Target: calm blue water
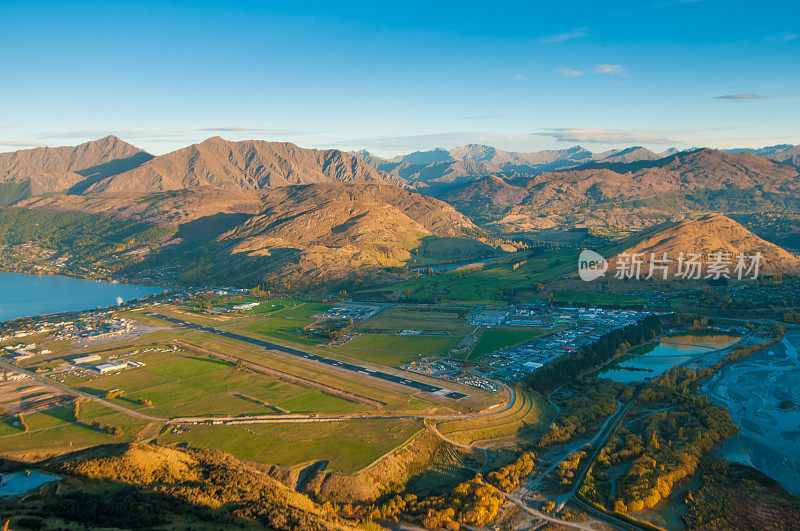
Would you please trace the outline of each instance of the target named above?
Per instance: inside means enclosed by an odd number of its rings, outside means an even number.
[[[164,288],[125,284],[113,284],[53,275],[34,275],[0,272],[0,322],[22,317],[69,311],[78,311],[110,306],[116,304],[118,296],[124,301],[162,292]]]
[[[676,336],[666,337],[660,342],[651,344],[642,352],[623,356],[609,367],[598,372],[597,376],[601,378],[609,378],[622,383],[631,383],[658,376],[675,365],[679,365],[692,359],[695,355],[726,347],[738,341],[738,337],[721,334],[716,335],[700,335],[687,334]]]
[[[46,483],[60,479],[58,476],[34,471],[27,475],[23,472],[17,472],[4,475],[5,485],[0,486],[0,497],[15,496],[23,494],[40,486]]]

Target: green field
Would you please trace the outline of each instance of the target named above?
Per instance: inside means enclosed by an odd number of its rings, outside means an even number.
[[[437,406],[421,398],[382,387],[382,382],[371,378],[355,377],[349,372],[332,371],[328,366],[324,366],[291,357],[285,357],[258,350],[252,350],[240,343],[230,340],[221,340],[216,336],[191,339],[193,343],[214,350],[266,365],[272,368],[290,373],[341,389],[349,391],[381,401],[387,404],[386,408],[395,412],[408,412],[430,411]],[[326,349],[316,348],[310,350],[326,356],[345,359],[345,353],[338,348],[330,347]],[[361,351],[354,351],[361,355],[368,355]],[[457,405],[465,403],[463,399]]]
[[[147,421],[134,418],[99,405],[88,402],[81,404],[81,412],[78,423],[72,419],[73,409],[71,405],[61,406],[30,414],[25,416],[25,422],[29,428],[29,432],[24,432],[18,427],[11,426],[9,418],[0,423],[0,451],[19,451],[63,448],[68,447],[78,448],[93,445],[129,441],[135,439],[138,433],[148,425]],[[122,434],[115,436],[102,432],[90,426],[94,420],[105,426],[112,426],[122,430]]]
[[[197,426],[180,433],[173,433],[171,427],[166,427],[158,438],[160,444],[188,443],[193,446],[221,449],[243,460],[290,466],[313,460],[328,460],[328,468],[343,472],[354,472],[366,466],[385,453],[401,444],[423,428],[419,421],[384,420],[365,421],[276,424],[254,424],[243,426]]]
[[[466,325],[465,316],[472,308],[468,307],[458,310],[443,310],[397,306],[385,310],[373,317],[361,323],[356,327],[356,331],[368,332],[373,331],[394,331],[408,329],[434,331],[443,331],[455,336],[464,336],[472,329]]]
[[[406,336],[383,334],[373,334],[365,333],[349,341],[340,347],[328,347],[324,350],[329,353],[342,355],[395,367],[428,356],[440,356],[445,354],[459,343],[462,338],[442,336]]]
[[[276,340],[311,345],[318,344],[324,340],[311,336],[305,336],[301,329],[317,320],[312,316],[320,314],[332,306],[328,304],[281,300],[276,300],[251,310],[259,317],[256,321],[244,326],[243,330],[254,332]]]
[[[405,263],[410,267],[441,264],[447,262],[464,262],[472,260],[481,260],[497,254],[496,250],[488,245],[482,244],[476,250],[476,241],[463,238],[441,237],[428,236],[420,239],[420,245],[413,251],[414,255]]]
[[[254,332],[272,339],[278,341],[295,343],[307,345],[315,345],[323,342],[323,339],[303,335],[302,328],[314,321],[313,320],[301,319],[264,318],[243,327],[244,330]]]
[[[578,305],[620,306],[634,306],[639,307],[647,303],[647,295],[637,295],[606,293],[600,293],[569,291],[557,291],[553,293],[553,302],[569,306]]]
[[[243,313],[248,314],[269,315],[269,317],[289,319],[307,319],[314,315],[322,313],[333,306],[328,304],[291,299],[270,299],[268,300],[258,300],[262,303],[252,310]]]
[[[533,327],[516,327],[514,328],[504,327],[486,329],[482,334],[477,344],[467,358],[473,360],[477,359],[484,355],[500,349],[517,345],[531,340],[541,336],[551,330]]]
[[[72,377],[64,382],[86,392],[101,396],[110,389],[122,389],[126,395],[115,400],[129,408],[142,409],[155,416],[167,417],[206,415],[268,414],[277,413],[283,410],[296,413],[345,413],[364,410],[365,406],[261,374],[240,370],[232,364],[189,352],[178,351],[174,353],[150,353],[132,358],[145,363],[145,367],[125,370],[119,373],[89,378]],[[139,398],[152,401],[152,406],[146,407],[137,403]]]
[[[575,272],[578,253],[573,249],[552,249],[541,255],[530,257],[524,252],[502,258],[500,263],[495,262],[475,269],[440,272],[433,275],[421,274],[417,277],[380,291],[389,292],[395,296],[405,297],[409,301],[428,303],[450,302],[460,304],[496,304],[500,302],[513,302],[516,290],[531,290],[534,283],[552,279]],[[512,265],[527,258],[527,262],[515,269]],[[363,296],[370,296],[371,292],[365,292]]]

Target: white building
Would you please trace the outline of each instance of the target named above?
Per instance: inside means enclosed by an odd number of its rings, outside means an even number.
[[[234,310],[250,310],[260,305],[262,303],[258,302],[254,302],[252,303],[247,303],[236,305],[235,305],[231,308]]]
[[[127,362],[118,362],[116,363],[109,363],[101,364],[94,366],[94,369],[100,373],[100,374],[104,374],[125,369],[128,365]]]
[[[96,362],[101,360],[101,357],[98,355],[90,355],[81,357],[72,360],[72,363],[77,365],[91,363]]]

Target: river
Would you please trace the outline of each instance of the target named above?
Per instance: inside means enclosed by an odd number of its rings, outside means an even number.
[[[720,452],[724,458],[752,466],[778,481],[793,494],[800,496],[800,389],[800,360],[798,354],[800,347],[800,331],[794,330],[786,333],[783,341],[722,368],[703,388],[713,403],[727,407],[733,420],[740,428],[738,435],[726,441]]]
[[[129,284],[117,284],[53,275],[34,275],[15,273],[0,272],[0,322],[6,321],[21,317],[32,316],[69,311],[78,311],[110,306],[120,302],[162,292],[164,288]]]

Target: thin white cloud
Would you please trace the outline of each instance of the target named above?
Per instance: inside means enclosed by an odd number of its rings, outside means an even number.
[[[187,144],[202,140],[214,133],[235,135],[241,139],[252,137],[275,137],[286,138],[317,135],[324,132],[316,131],[285,129],[273,129],[251,126],[218,126],[198,128],[176,129],[140,129],[136,128],[124,129],[84,126],[47,131],[36,136],[43,141],[58,140],[66,141],[77,140],[84,141],[112,135],[120,137],[130,141],[140,141],[161,143],[165,142],[172,143],[179,142]]]
[[[627,69],[621,65],[611,64],[599,64],[594,67],[594,72],[598,74],[613,75],[627,75]]]
[[[489,120],[503,118],[507,117],[509,115],[502,113],[498,113],[494,114],[488,114],[472,115],[460,117],[461,120]]]
[[[703,3],[707,0],[663,0],[652,3],[652,7],[659,8],[674,8],[675,6],[697,4]]]
[[[274,135],[310,135],[323,133],[324,131],[301,130],[285,129],[274,129],[252,126],[214,126],[195,129],[194,131],[205,132],[222,132],[245,133],[269,134]]]
[[[583,72],[578,70],[562,66],[557,69],[560,76],[567,77],[578,77],[583,75]]]
[[[780,34],[769,36],[764,38],[764,41],[769,42],[780,43],[784,43],[794,41],[800,38],[800,34],[799,36],[796,32],[786,31]]]
[[[17,147],[22,148],[26,148],[43,147],[48,145],[40,142],[26,140],[0,140],[0,146]]]
[[[667,137],[663,131],[636,129],[617,129],[593,127],[563,127],[544,129],[535,133],[536,135],[550,137],[560,142],[597,143],[605,144],[624,143],[631,143],[636,144],[647,143],[664,144],[677,142]]]
[[[262,132],[267,130],[259,127],[249,126],[215,126],[213,127],[207,127],[196,129],[199,131],[207,131],[212,132],[216,131],[221,132]]]
[[[517,82],[522,82],[524,79],[525,81],[526,76],[521,74],[515,74],[513,77],[513,79]]]
[[[766,96],[761,95],[753,93],[742,93],[738,94],[730,94],[714,97],[717,99],[743,102],[764,99],[766,99]]]
[[[149,129],[124,129],[102,128],[88,126],[86,127],[77,127],[43,132],[39,137],[45,139],[75,139],[98,138],[112,135],[132,139],[150,139],[148,140],[185,138],[191,136],[191,130]]]
[[[555,44],[574,39],[581,38],[586,36],[586,28],[575,28],[565,32],[558,33],[541,38],[539,42],[543,44]]]

